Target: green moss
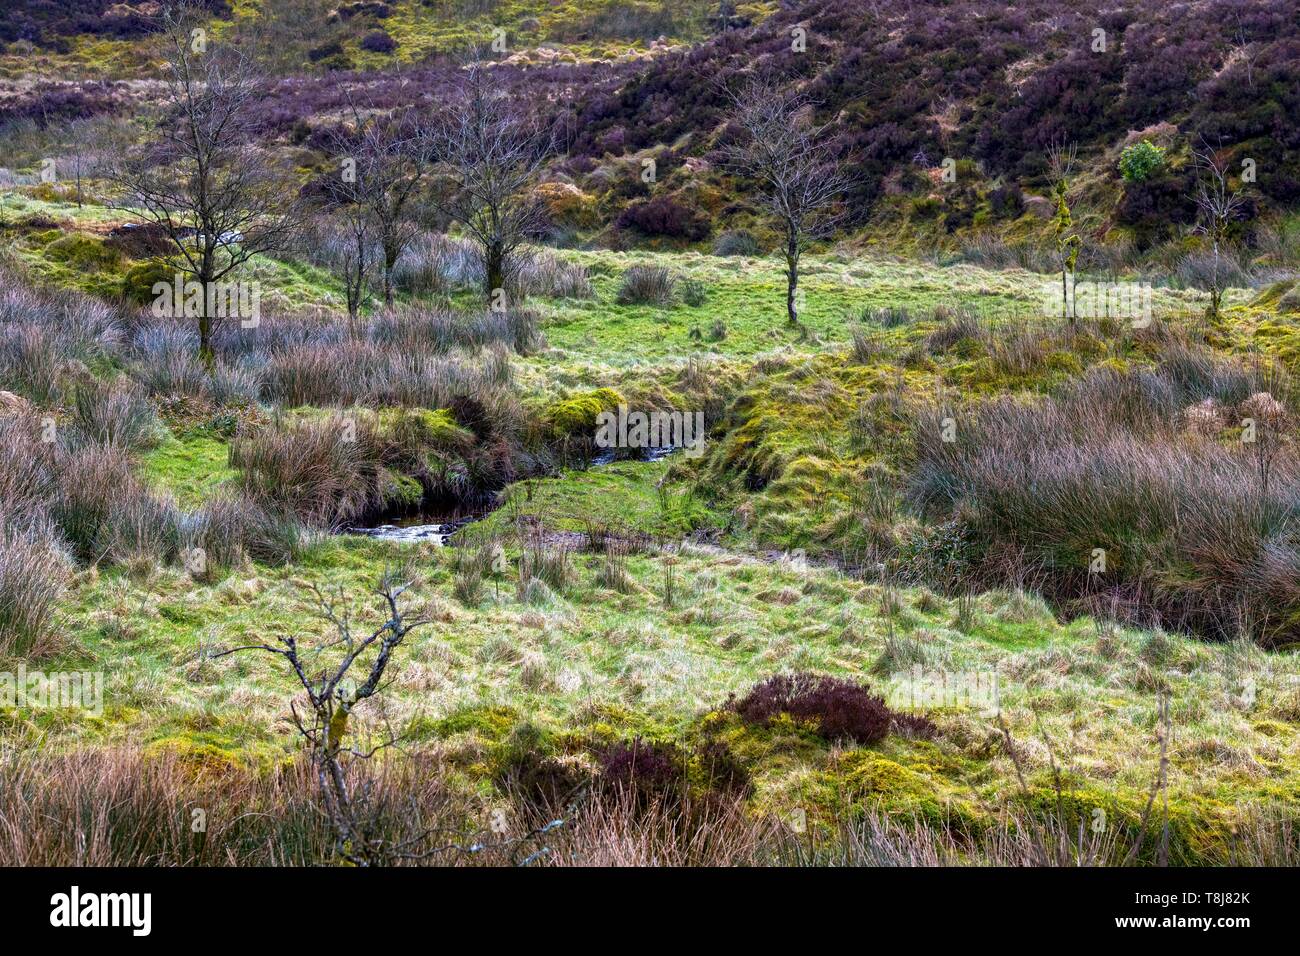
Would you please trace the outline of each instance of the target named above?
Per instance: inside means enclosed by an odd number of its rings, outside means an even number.
[[[114,268],[120,264],[122,257],[118,251],[108,246],[101,239],[74,232],[45,245],[44,254],[51,259],[74,268],[92,271],[101,271]]]
[[[598,416],[603,412],[615,410],[625,400],[618,392],[608,388],[603,388],[556,401],[544,409],[541,416],[552,436],[556,437],[590,435],[594,432]]]
[[[508,706],[487,707],[472,707],[459,710],[443,718],[429,722],[427,726],[432,734],[438,737],[446,737],[462,734],[472,734],[485,741],[500,742],[520,720],[520,711]]]

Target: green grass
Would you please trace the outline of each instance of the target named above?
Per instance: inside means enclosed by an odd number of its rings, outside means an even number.
[[[849,795],[899,814],[934,813],[947,802],[975,822],[1018,793],[1014,768],[1000,749],[996,717],[987,702],[957,700],[928,707],[943,731],[935,743],[891,739],[875,748],[834,749],[794,727],[749,728],[716,710],[727,696],[776,671],[794,669],[841,674],[907,695],[909,674],[997,674],[1001,716],[1020,745],[1031,788],[1050,788],[1052,757],[1069,767],[1070,788],[1098,805],[1138,806],[1157,766],[1154,733],[1157,688],[1171,692],[1178,726],[1170,787],[1173,808],[1219,830],[1250,807],[1298,797],[1294,717],[1300,658],[1135,631],[1102,629],[1085,619],[1059,625],[1039,600],[995,591],[977,598],[968,634],[957,628],[955,605],[920,590],[903,590],[889,603],[883,590],[821,568],[803,569],[720,551],[686,548],[675,559],[678,600],[663,607],[663,557],[643,553],[628,560],[634,588],[619,594],[598,585],[599,555],[576,554],[577,584],[543,603],[518,601],[514,585],[515,547],[507,548],[510,565],[474,608],[451,598],[451,552],[341,537],[325,541],[297,568],[241,571],[213,584],[195,582],[172,569],[134,578],[118,572],[84,576],[66,607],[75,644],[48,665],[104,669],[110,676],[105,717],[44,719],[39,729],[55,742],[129,740],[168,746],[210,746],[241,760],[269,760],[297,746],[281,724],[293,684],[274,659],[254,654],[200,663],[198,649],[263,640],[275,634],[324,635],[325,624],[311,618],[299,584],[339,585],[355,597],[359,625],[378,625],[374,607],[359,598],[384,566],[405,561],[414,586],[410,599],[435,619],[402,651],[385,697],[387,718],[418,742],[440,743],[466,755],[469,776],[489,772],[469,755],[500,745],[517,725],[592,741],[642,733],[672,739],[712,735],[728,742],[757,775],[756,806],[780,811],[796,804],[828,813]],[[902,640],[913,646],[908,656],[886,651]],[[1249,703],[1241,696],[1248,683],[1257,689]]]
[[[221,439],[196,431],[180,437],[170,434],[160,446],[146,454],[141,463],[141,473],[156,486],[174,494],[182,507],[190,509],[196,508],[209,498],[218,487],[238,476],[238,471],[228,465],[228,444]]]
[[[589,301],[541,301],[548,350],[513,362],[521,397],[542,422],[560,404],[608,387],[634,405],[717,408],[704,459],[620,463],[517,483],[499,511],[465,534],[466,545],[495,534],[505,544],[506,568],[488,575],[479,604],[457,600],[453,551],[342,535],[321,539],[295,566],[238,568],[215,581],[193,580],[176,566],[81,570],[61,607],[62,646],[42,668],[103,670],[109,678],[104,716],[36,710],[0,713],[4,739],[64,746],[129,742],[269,765],[299,746],[283,720],[294,685],[277,660],[260,654],[206,660],[201,651],[292,635],[325,635],[302,585],[337,587],[352,599],[359,626],[382,623],[368,592],[385,568],[399,567],[413,585],[409,600],[432,620],[400,653],[384,698],[387,719],[416,745],[444,749],[474,786],[488,788],[494,754],[527,726],[556,748],[571,751],[638,734],[694,742],[713,737],[727,742],[756,777],[755,809],[781,813],[800,805],[816,816],[873,805],[900,817],[980,827],[1010,801],[1053,803],[1053,762],[1063,769],[1070,802],[1132,825],[1156,770],[1157,696],[1169,693],[1176,725],[1169,798],[1186,856],[1222,851],[1242,814],[1300,798],[1300,656],[1098,624],[1087,617],[1063,623],[1035,596],[995,591],[976,596],[968,612],[921,588],[888,591],[826,567],[805,567],[780,555],[793,548],[832,551],[882,532],[862,520],[862,490],[898,478],[909,441],[904,420],[891,407],[930,400],[942,389],[960,398],[1044,392],[1094,363],[1149,363],[1146,347],[1124,336],[1081,338],[1027,374],[1009,373],[994,363],[990,344],[1013,316],[1035,313],[1042,276],[822,253],[808,257],[804,334],[785,327],[781,268],[774,259],[720,259],[697,253],[568,252],[560,254],[590,268],[597,297]],[[747,727],[721,705],[775,671],[809,670],[841,675],[890,691],[897,703],[916,691],[918,668],[923,690],[947,674],[997,678],[998,704],[954,699],[927,706],[942,731],[931,743],[892,737],[875,747],[832,747],[800,726]],[[40,277],[85,288],[112,281],[124,264],[99,262],[93,239],[112,218],[102,210],[13,192],[0,198],[0,220],[46,216],[70,228],[14,230],[16,253]],[[602,585],[603,554],[574,551],[575,584],[560,592],[519,594],[517,526],[537,523],[557,548],[593,525],[675,541],[706,533],[711,544],[683,543],[670,555],[641,550],[626,559],[630,585],[617,592]],[[143,476],[193,509],[234,476],[222,438],[176,424],[177,431],[139,461]],[[661,263],[704,285],[704,304],[661,309],[617,305],[619,276],[634,262]],[[301,263],[258,260],[265,314],[337,304],[334,279]],[[1290,323],[1268,297],[1233,309],[1213,340],[1221,350],[1243,351],[1250,340],[1274,340],[1276,355],[1295,348]],[[932,355],[923,344],[941,322],[933,308],[959,304],[981,312],[995,332],[989,340]],[[848,352],[850,316],[883,305],[908,305],[915,321],[880,333],[880,353],[858,364]],[[1185,322],[1203,303],[1198,294],[1160,290],[1156,310]],[[1030,788],[1023,793],[1002,743],[1000,719],[1013,736]],[[725,324],[726,337],[708,341],[715,322]]]

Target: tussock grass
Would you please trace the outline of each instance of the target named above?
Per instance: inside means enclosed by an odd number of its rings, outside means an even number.
[[[1178,349],[1156,371],[1097,369],[1052,398],[1033,404],[1002,398],[972,410],[958,421],[956,441],[943,441],[941,413],[933,412],[918,425],[911,499],[931,516],[955,516],[979,550],[978,571],[986,581],[1038,580],[1053,596],[1115,611],[1129,621],[1190,629],[1224,640],[1244,633],[1269,646],[1300,640],[1295,622],[1300,605],[1300,542],[1295,533],[1300,486],[1300,465],[1286,425],[1290,415],[1263,387],[1281,388],[1269,374]],[[1241,442],[1240,425],[1253,408],[1260,409],[1258,441]],[[1202,434],[1186,435],[1189,422]]]

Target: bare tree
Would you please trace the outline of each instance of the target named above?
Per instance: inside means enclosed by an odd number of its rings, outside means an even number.
[[[115,165],[106,175],[119,188],[111,204],[162,230],[176,252],[173,258],[179,271],[197,283],[204,294],[198,318],[200,356],[209,367],[214,361],[213,334],[223,316],[213,306],[215,285],[256,255],[280,250],[291,244],[301,224],[303,211],[290,176],[280,170],[254,145],[257,105],[264,84],[249,59],[230,45],[217,46],[207,37],[196,8],[182,5],[162,13],[160,38],[163,61],[163,108],[150,124],[151,147]]]
[[[336,206],[344,228],[346,245],[341,263],[350,318],[355,322],[369,282],[373,244],[379,245],[378,267],[381,277],[385,306],[392,307],[394,300],[393,271],[397,261],[418,232],[413,213],[425,176],[424,139],[411,124],[378,112],[367,114],[352,104],[352,123],[332,133],[327,148],[339,164],[327,192],[328,199]]]
[[[802,94],[784,89],[776,79],[768,78],[751,81],[737,92],[724,88],[732,107],[731,119],[741,129],[741,141],[724,149],[727,166],[735,173],[756,182],[765,209],[781,223],[787,278],[786,314],[790,325],[798,325],[797,294],[800,258],[810,241],[828,235],[842,218],[842,200],[853,179],[840,166],[825,134],[828,127],[811,121],[812,105]]]
[[[562,825],[558,819],[525,834],[489,844],[435,843],[436,833],[413,825],[412,832],[392,838],[385,833],[380,807],[375,806],[364,776],[353,772],[356,761],[364,762],[400,741],[390,733],[377,743],[353,744],[358,735],[351,723],[354,712],[381,691],[395,652],[413,630],[430,623],[425,617],[408,617],[401,600],[408,587],[386,572],[375,591],[382,604],[385,622],[366,636],[358,635],[340,588],[330,593],[311,585],[318,615],[334,633],[305,649],[293,635],[281,636],[276,644],[243,645],[211,655],[211,660],[247,651],[259,651],[283,658],[307,697],[306,714],[294,702],[290,706],[292,721],[307,746],[315,770],[323,808],[335,834],[335,849],[340,858],[359,867],[420,861],[449,850],[475,854],[496,847],[515,848]],[[529,862],[546,851],[544,847],[523,862]],[[354,666],[362,676],[352,676]]]
[[[58,159],[55,167],[59,178],[69,178],[75,187],[77,208],[84,206],[87,181],[97,178],[112,158],[122,155],[129,145],[128,127],[118,117],[92,116],[77,118],[58,129]]]
[[[427,154],[439,170],[430,204],[462,228],[476,247],[482,265],[485,297],[494,304],[516,277],[521,263],[521,246],[544,227],[545,213],[532,191],[543,165],[555,148],[555,131],[524,112],[504,91],[492,87],[489,70],[476,62],[467,68],[463,82],[444,113],[426,128]]]
[[[1194,151],[1194,164],[1199,176],[1194,199],[1198,212],[1197,232],[1206,236],[1210,246],[1209,253],[1198,270],[1201,281],[1210,293],[1209,319],[1218,319],[1223,295],[1229,280],[1236,270],[1236,261],[1230,235],[1231,226],[1243,210],[1245,199],[1240,189],[1232,185],[1228,176],[1226,160],[1207,147]]]
[[[362,119],[358,113],[355,144],[360,203],[372,219],[382,254],[381,269],[385,306],[392,307],[394,299],[392,273],[398,259],[417,234],[417,226],[411,214],[425,180],[426,158],[423,151],[427,143],[410,124],[373,115]]]
[[[386,622],[366,637],[354,636],[350,614],[340,608],[341,601],[313,588],[319,615],[334,628],[334,637],[305,652],[293,635],[279,637],[279,646],[264,644],[240,646],[214,655],[214,659],[253,649],[283,657],[306,694],[308,713],[300,713],[295,703],[291,705],[292,721],[309,748],[325,809],[336,833],[336,850],[342,858],[360,865],[391,863],[419,849],[417,842],[393,845],[368,825],[364,794],[355,791],[349,779],[348,764],[351,759],[371,757],[379,748],[360,750],[345,742],[354,710],[378,691],[394,652],[410,632],[429,622],[423,619],[408,619],[398,601],[406,588],[385,577],[377,591],[386,608]],[[365,656],[365,676],[359,683],[348,680],[351,669]],[[318,663],[322,655],[336,650],[338,660],[323,666]]]

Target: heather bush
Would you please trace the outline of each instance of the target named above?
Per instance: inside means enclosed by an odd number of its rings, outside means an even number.
[[[359,43],[361,49],[371,52],[383,54],[392,54],[397,48],[397,43],[386,31],[376,29],[366,34]]]
[[[742,698],[729,700],[728,704],[746,723],[765,724],[778,715],[785,714],[797,720],[815,723],[819,735],[830,741],[848,739],[865,744],[878,742],[888,734],[893,716],[883,698],[872,694],[869,688],[851,681],[824,675],[798,673],[790,675],[776,675],[756,685]]]
[[[668,196],[659,196],[647,200],[635,202],[625,208],[616,219],[616,226],[621,229],[630,229],[649,237],[660,237],[690,241],[699,241],[708,237],[712,227],[706,215],[685,206]]]
[[[630,801],[638,810],[647,811],[656,806],[673,806],[679,803],[688,792],[688,757],[679,748],[671,744],[654,742],[637,738],[627,743],[617,743],[607,748],[599,755],[600,779],[615,798]]]

